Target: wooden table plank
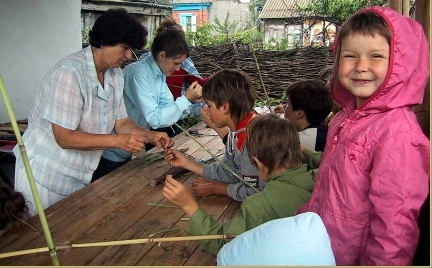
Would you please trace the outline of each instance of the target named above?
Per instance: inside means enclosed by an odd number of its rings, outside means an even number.
[[[178,232],[169,234],[168,236],[188,236],[184,231],[187,221],[179,220],[184,216],[184,212],[178,208],[167,208],[148,206],[149,202],[173,205],[162,195],[163,184],[152,187],[148,184],[151,179],[161,175],[171,168],[163,159],[146,166],[146,155],[161,152],[161,149],[154,148],[148,152],[140,153],[135,159],[93,183],[52,206],[45,211],[53,239],[56,245],[145,238],[151,234],[165,229],[180,228]],[[60,264],[73,266],[78,265],[216,265],[215,256],[204,251],[199,247],[197,241],[186,241],[184,242],[166,242],[159,246],[154,243],[120,246],[100,247],[60,250],[58,254]],[[39,247],[47,247],[37,215],[28,221],[31,227],[15,228],[0,236],[0,253]],[[223,196],[198,197],[198,202],[203,209],[222,223],[238,210],[240,203]],[[36,254],[0,259],[0,265],[52,265],[48,253]],[[186,153],[198,159],[211,157],[193,140],[184,134],[180,134],[173,138],[176,142],[174,148],[189,148]],[[201,136],[195,138],[215,154],[224,153],[224,146],[219,136]],[[187,173],[176,178],[190,188],[191,180],[197,177],[197,174]],[[192,128],[204,134],[216,134],[213,130],[200,123]]]

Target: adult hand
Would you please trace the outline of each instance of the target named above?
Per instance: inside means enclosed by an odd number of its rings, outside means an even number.
[[[202,96],[202,87],[197,83],[199,82],[195,81],[189,86],[185,93],[185,97],[191,102],[193,103],[203,101]]]
[[[199,206],[197,202],[190,191],[180,182],[174,179],[171,175],[166,175],[165,185],[163,189],[163,195],[170,201],[183,209],[188,216],[191,216],[198,210]]]
[[[151,143],[157,146],[158,148],[162,148],[166,149],[170,148],[174,145],[174,141],[164,132],[149,131],[147,137],[146,135],[147,143]]]
[[[125,150],[132,153],[137,153],[141,151],[143,149],[145,142],[146,139],[143,137],[131,134],[117,134],[116,133],[115,138],[117,145],[118,148]]]

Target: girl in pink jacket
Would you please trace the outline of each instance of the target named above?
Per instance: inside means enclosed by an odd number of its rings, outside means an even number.
[[[320,165],[315,188],[310,201],[299,210],[299,213],[309,211],[316,212],[321,216],[329,234],[337,265],[410,265],[417,245],[419,234],[417,223],[420,208],[429,193],[429,178],[430,144],[418,124],[411,107],[422,102],[425,88],[429,75],[429,55],[428,44],[421,25],[389,8],[381,7],[374,7],[364,9],[350,17],[342,27],[334,44],[335,60],[331,91],[334,100],[342,106],[343,110],[337,113],[330,124],[325,150]],[[306,150],[305,154],[310,156],[313,152]]]

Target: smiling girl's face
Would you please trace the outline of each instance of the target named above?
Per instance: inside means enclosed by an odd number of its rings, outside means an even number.
[[[380,87],[384,80],[387,74],[389,63],[389,59],[390,47],[385,37],[377,33],[374,36],[355,33],[349,35],[342,41],[339,62],[338,79],[343,86],[356,97],[357,108]]]

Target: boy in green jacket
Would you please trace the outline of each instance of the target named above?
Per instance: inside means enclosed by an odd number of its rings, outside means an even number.
[[[293,216],[298,208],[309,200],[314,186],[315,170],[309,170],[306,164],[302,164],[302,157],[298,132],[292,123],[275,115],[270,114],[258,116],[253,119],[246,128],[247,140],[246,146],[250,160],[257,167],[261,179],[268,182],[262,192],[247,197],[241,205],[241,211],[234,215],[232,219],[222,226],[208,214],[200,208],[196,200],[183,183],[177,181],[168,175],[165,182],[163,193],[166,198],[183,209],[190,218],[186,231],[189,235],[197,235],[220,234],[237,235],[271,220],[286,217]],[[204,249],[213,254],[217,254],[219,250],[226,242],[222,240],[204,240],[199,243]]]

